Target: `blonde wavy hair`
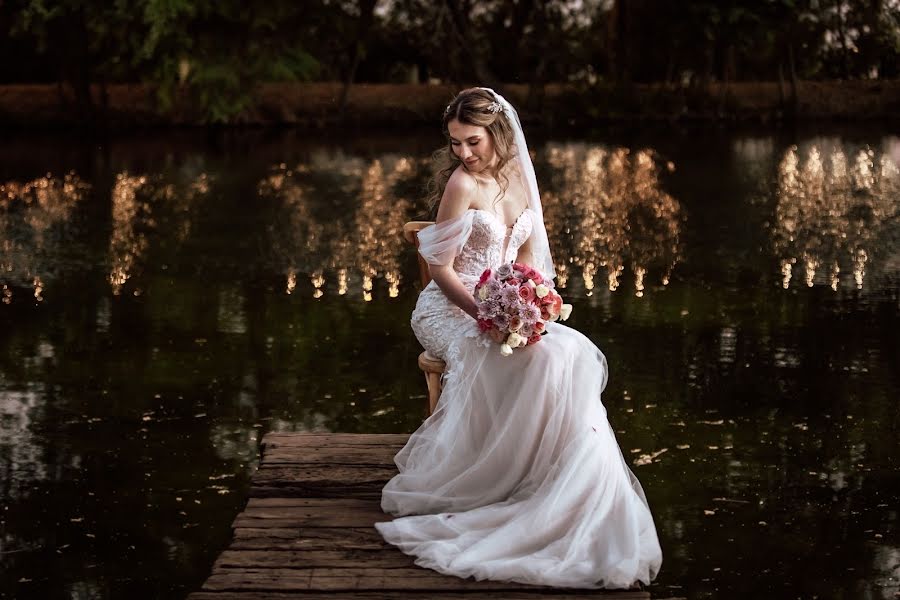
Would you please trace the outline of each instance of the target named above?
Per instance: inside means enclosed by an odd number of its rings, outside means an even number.
[[[446,145],[434,152],[432,156],[433,176],[428,185],[427,198],[429,208],[433,214],[442,196],[448,180],[461,161],[452,150],[448,126],[449,122],[455,119],[464,124],[485,127],[492,140],[497,158],[496,164],[489,172],[499,184],[501,191],[493,202],[497,202],[502,198],[509,186],[509,179],[503,172],[504,168],[511,159],[515,157],[514,132],[505,110],[497,111],[497,100],[491,92],[481,88],[470,88],[460,92],[450,103],[445,110],[442,121],[442,130],[446,138]]]

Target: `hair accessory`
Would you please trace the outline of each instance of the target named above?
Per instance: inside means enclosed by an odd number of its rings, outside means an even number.
[[[488,105],[488,111],[492,113],[492,114],[496,114],[502,111],[503,109],[502,105],[498,102],[494,101]]]

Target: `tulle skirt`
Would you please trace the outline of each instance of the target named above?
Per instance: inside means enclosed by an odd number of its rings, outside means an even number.
[[[606,358],[590,340],[573,329],[552,322],[542,341],[503,358],[494,344],[486,345],[471,323],[459,322],[465,332],[454,337],[449,346],[433,349],[443,355],[450,367],[436,411],[416,431],[395,458],[399,473],[383,488],[382,509],[399,517],[375,526],[387,541],[416,558],[416,564],[450,575],[560,587],[597,588],[626,588],[638,581],[648,584],[655,577],[663,561],[656,531],[643,490],[624,460],[600,399],[607,377]],[[426,333],[427,321],[418,320],[413,327],[426,344],[437,338]],[[443,312],[444,327],[449,313]]]

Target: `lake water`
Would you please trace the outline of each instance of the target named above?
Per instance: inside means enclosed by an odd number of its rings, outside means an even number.
[[[268,431],[409,432],[421,422],[426,399],[409,320],[419,286],[415,257],[398,234],[405,220],[428,218],[421,200],[430,152],[442,140],[434,133],[255,131],[208,136],[198,133],[143,134],[96,144],[58,135],[20,136],[0,146],[0,598],[179,598],[199,587],[230,538],[230,523],[244,503],[262,435]],[[679,130],[655,126],[576,139],[534,136],[533,149],[563,295],[575,305],[570,323],[600,345],[610,361],[611,377],[603,399],[624,454],[643,484],[657,522],[665,558],[653,595],[698,598],[896,598],[900,584],[900,138],[875,128],[829,126],[811,130]]]

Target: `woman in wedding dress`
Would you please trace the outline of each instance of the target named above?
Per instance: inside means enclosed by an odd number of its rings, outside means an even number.
[[[420,249],[433,278],[420,295],[411,319],[414,333],[425,349],[447,362],[442,394],[434,412],[413,434],[395,459],[400,472],[382,490],[382,509],[398,517],[375,526],[387,541],[416,558],[416,564],[450,575],[560,587],[597,588],[627,588],[638,582],[649,584],[660,568],[662,557],[654,522],[641,486],[625,462],[600,398],[607,381],[607,363],[601,351],[580,332],[557,323],[548,323],[542,340],[502,357],[498,345],[478,330],[473,288],[484,270],[515,261],[534,266],[547,278],[555,276],[533,168],[516,111],[503,97],[484,87],[462,91],[448,106],[442,123],[450,145],[434,157],[448,163],[435,177],[435,195],[440,201],[435,224],[419,233]]]

